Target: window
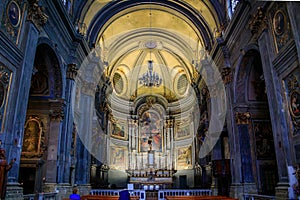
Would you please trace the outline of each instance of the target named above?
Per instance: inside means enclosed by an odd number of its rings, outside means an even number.
[[[228,3],[227,7],[228,11],[228,15],[231,20],[232,17],[236,7],[239,2],[239,0],[229,0],[227,1]]]

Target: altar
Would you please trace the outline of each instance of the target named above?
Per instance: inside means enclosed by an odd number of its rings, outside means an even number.
[[[134,188],[138,189],[151,190],[149,191],[164,189],[168,189],[172,188],[174,174],[177,172],[173,168],[169,169],[165,168],[160,170],[161,166],[160,162],[157,166],[155,159],[155,152],[152,148],[152,137],[150,136],[148,140],[148,144],[150,149],[147,153],[147,163],[145,163],[145,167],[139,169],[127,170],[127,174],[128,173],[130,178],[129,182],[133,184],[134,184]]]

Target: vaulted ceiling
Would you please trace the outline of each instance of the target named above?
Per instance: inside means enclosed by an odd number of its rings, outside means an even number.
[[[220,25],[225,19],[225,7],[220,0],[185,0],[180,1],[168,0],[88,0],[76,5],[75,14],[78,19],[86,25],[87,29],[86,36],[91,46],[99,47],[101,58],[106,64],[106,75],[110,77],[116,92],[119,96],[125,99],[129,99],[133,96],[145,95],[150,92],[164,96],[169,100],[174,100],[182,98],[189,93],[180,92],[186,83],[191,81],[197,73],[195,67],[201,58],[203,52],[210,51],[214,42],[214,33]],[[149,87],[143,85],[139,80],[147,72],[149,60],[153,60],[153,70],[162,80],[162,84],[154,89],[149,90]]]

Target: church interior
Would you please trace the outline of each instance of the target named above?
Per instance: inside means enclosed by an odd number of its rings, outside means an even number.
[[[27,199],[67,199],[75,187],[81,196],[101,194],[105,191],[105,195],[126,189],[137,192],[138,199],[171,199],[170,194],[185,196],[199,192],[212,196],[221,196],[243,200],[254,199],[300,199],[300,13],[300,3],[295,1],[225,0],[17,0],[3,0],[0,9],[0,199],[16,200]]]

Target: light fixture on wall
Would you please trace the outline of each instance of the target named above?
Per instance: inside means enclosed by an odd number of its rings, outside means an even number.
[[[149,12],[150,18],[150,41],[146,43],[146,46],[149,50],[150,48],[150,59],[147,64],[148,65],[148,69],[139,79],[139,83],[147,87],[159,87],[162,83],[162,79],[159,75],[159,74],[152,70],[154,65],[153,62],[151,55],[152,53],[152,49],[156,48],[156,44],[152,39],[151,35],[152,31],[152,17],[151,0],[150,3],[150,14]]]

